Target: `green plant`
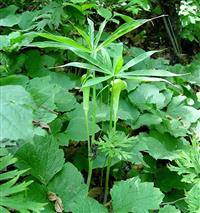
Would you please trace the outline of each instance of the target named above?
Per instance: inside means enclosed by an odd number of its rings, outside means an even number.
[[[173,76],[179,76],[168,71],[158,70],[144,70],[128,72],[124,72],[149,57],[158,51],[152,51],[142,54],[123,65],[123,46],[121,43],[117,44],[110,44],[121,36],[145,23],[147,21],[133,21],[120,26],[114,33],[99,44],[103,30],[106,24],[106,20],[102,23],[95,39],[94,32],[94,23],[90,20],[88,20],[89,26],[88,34],[77,27],[76,28],[85,41],[87,47],[82,46],[73,40],[72,39],[40,32],[38,35],[54,41],[53,47],[62,45],[62,48],[69,49],[73,51],[77,55],[90,63],[72,62],[58,67],[60,68],[72,66],[84,69],[88,69],[88,76],[92,75],[92,79],[84,81],[83,88],[83,105],[85,114],[86,126],[88,137],[88,169],[89,169],[87,182],[89,188],[92,174],[93,162],[92,157],[91,148],[94,143],[95,139],[96,111],[96,85],[103,82],[112,80],[110,111],[110,129],[112,129],[112,123],[114,119],[114,132],[116,128],[117,114],[121,90],[126,89],[126,82],[120,79],[137,79],[143,81],[161,81],[168,82],[168,81],[158,77]],[[91,143],[90,140],[88,126],[89,95],[90,87],[93,87],[93,94],[92,98],[93,102],[93,115],[92,134]],[[109,175],[110,171],[111,160],[110,158],[107,170],[104,203],[107,200]],[[52,43],[46,41],[44,42],[31,44],[41,47],[51,47]],[[106,75],[102,77],[96,77],[96,72]],[[115,48],[116,52],[113,57],[111,51]],[[111,61],[110,53],[113,59]],[[98,63],[100,59],[102,62]]]
[[[76,27],[76,28],[85,41],[87,47],[82,46],[75,41],[69,38],[54,35],[45,33],[40,33],[36,35],[55,41],[53,42],[49,42],[47,41],[38,43],[33,43],[32,45],[40,47],[57,47],[71,50],[80,57],[88,61],[93,65],[76,62],[63,66],[74,66],[88,69],[92,76],[94,82],[98,81],[100,79],[96,80],[96,76],[95,69],[96,71],[96,66],[99,67],[97,70],[103,73],[110,73],[106,66],[98,62],[96,58],[97,56],[97,52],[103,48],[107,46],[118,38],[132,30],[137,28],[146,22],[148,20],[137,21],[133,21],[125,24],[119,27],[116,31],[100,44],[99,43],[101,36],[107,22],[106,20],[100,25],[99,30],[95,38],[94,31],[94,23],[88,19],[89,26],[88,27],[88,34],[82,30]],[[86,82],[85,87],[93,86],[93,115],[92,134],[92,138],[91,143],[92,144],[88,143],[90,147],[94,142],[95,129],[96,119],[96,88],[95,83],[86,86]],[[92,172],[91,173],[92,167],[92,162],[93,161],[89,160],[89,164],[88,181],[88,187],[90,183]],[[111,76],[102,78],[107,81]],[[91,154],[88,155],[89,159]],[[91,150],[91,147],[88,148]],[[100,82],[102,82],[101,78]]]
[[[107,167],[106,173],[105,188],[104,203],[106,203],[109,190],[109,184],[110,166],[111,168],[113,158],[117,158],[121,160],[128,160],[131,156],[131,155],[130,151],[128,151],[132,146],[133,142],[133,138],[130,137],[130,138],[126,136],[123,132],[117,132],[114,127],[113,131],[111,128],[111,132],[108,132],[108,136],[104,136],[102,140],[101,138],[96,144],[97,145],[99,150],[106,155],[107,163],[106,161]]]
[[[179,159],[175,161],[177,165],[177,166],[170,165],[169,168],[171,171],[175,171],[176,172],[180,175],[182,176],[182,181],[188,183],[192,185],[191,189],[185,193],[185,200],[188,205],[188,209],[190,213],[200,212],[200,204],[199,200],[200,184],[200,157],[199,144],[197,140],[198,139],[193,138],[192,141],[192,145],[187,148],[186,150],[181,152],[180,155]]]
[[[41,212],[44,208],[45,204],[43,203],[39,203],[35,202],[27,201],[23,195],[23,192],[27,190],[29,186],[29,185],[33,183],[33,181],[25,181],[21,183],[17,183],[21,175],[28,171],[26,170],[17,170],[6,171],[7,167],[12,165],[13,164],[18,160],[10,155],[8,155],[0,158],[0,170],[6,170],[0,174],[0,180],[1,184],[0,189],[1,193],[0,194],[0,211],[3,213],[7,213],[11,211],[15,210],[18,212],[26,213],[31,212],[33,211],[37,213]]]
[[[188,183],[195,183],[200,181],[200,157],[199,146],[198,142],[194,137],[192,141],[192,146],[188,146],[188,149],[185,150],[180,152],[179,159],[175,161],[177,165],[177,166],[170,165],[169,167],[171,171],[175,171],[176,172],[180,175],[182,176],[182,181]]]
[[[191,40],[189,41],[194,41],[198,42],[200,38],[198,33],[200,29],[200,5],[199,1],[193,0],[182,0],[180,5],[179,12],[180,20],[183,28],[182,35],[185,38]]]
[[[178,31],[181,27],[174,17],[178,18],[172,11],[180,9],[178,1],[152,1],[148,0],[104,1],[71,0],[19,1],[8,0],[0,3],[0,72],[0,148],[0,156],[13,156],[19,160],[10,164],[0,172],[0,177],[12,174],[9,179],[0,181],[6,193],[17,188],[23,191],[3,196],[3,211],[18,212],[42,212],[105,213],[112,212],[119,213],[130,212],[145,213],[149,212],[170,213],[190,212],[195,213],[199,211],[199,156],[198,143],[200,135],[200,106],[198,90],[200,80],[199,69],[199,54],[193,57],[190,53],[198,53],[198,44],[193,42],[188,52],[187,42],[180,40],[182,51],[186,53],[184,64],[169,65],[172,63],[168,43],[163,32],[162,18],[152,23],[154,14],[170,14],[163,20],[173,22],[167,22],[171,38],[174,38],[173,27]],[[193,14],[196,3],[194,0],[180,10],[184,13],[179,19],[186,18],[188,25],[183,28],[198,41],[198,31],[195,36],[193,26],[198,26],[198,14]],[[178,54],[178,42],[174,39],[173,45]],[[158,46],[166,51],[154,51]],[[196,140],[189,138],[196,135]],[[6,186],[14,182],[10,188]],[[190,64],[185,64],[192,59]],[[35,211],[31,210],[36,205]],[[140,48],[146,48],[147,52]],[[12,203],[17,199],[17,203]]]

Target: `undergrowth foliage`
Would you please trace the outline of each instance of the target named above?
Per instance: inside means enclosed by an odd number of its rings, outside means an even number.
[[[70,0],[19,2],[10,0],[0,4],[0,130],[0,212],[41,213],[61,212],[84,213],[154,213],[200,213],[200,94],[200,57],[199,52],[189,63],[172,65],[166,57],[168,53],[167,46],[158,51],[151,47],[142,50],[148,28],[158,29],[155,21],[165,18],[161,13],[163,5],[159,2],[147,0],[137,1],[130,0],[124,1],[102,1]],[[181,1],[180,5],[174,5],[181,20],[183,38],[196,42],[200,39],[193,27],[199,24],[198,12],[200,8],[197,1]],[[152,9],[156,3],[156,10]]]

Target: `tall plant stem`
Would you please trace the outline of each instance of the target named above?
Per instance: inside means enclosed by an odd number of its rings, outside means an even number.
[[[92,150],[91,148],[94,143],[95,139],[95,135],[96,119],[96,88],[94,85],[93,90],[93,97],[92,95],[93,106],[92,123],[92,131],[91,144],[89,138],[88,141],[89,139],[88,148],[88,174],[87,181],[88,189],[89,191],[92,176],[93,164],[93,155]],[[87,127],[89,132],[89,130],[88,123],[87,121]]]
[[[110,131],[112,131],[113,119],[113,90],[112,88],[111,94],[110,107],[110,116],[109,127]]]
[[[93,155],[91,148],[95,141],[95,136],[96,120],[96,110],[97,106],[96,99],[96,86],[93,86],[92,89],[93,89],[92,98],[93,109],[91,110],[93,111],[92,116],[92,126],[91,128],[92,132],[91,143],[87,143],[89,144],[88,149],[88,176],[87,181],[88,189],[89,191],[92,176],[93,164]],[[94,80],[96,76],[95,75],[95,70],[93,73],[93,78]],[[95,59],[96,55],[95,53],[94,53],[91,54]],[[89,128],[88,126],[88,130],[89,132]]]
[[[107,200],[109,189],[109,185],[110,169],[112,161],[112,157],[109,156],[107,162],[106,176],[105,187],[104,201],[104,205],[107,201]],[[112,131],[113,125],[112,127],[113,123],[113,94],[114,96],[113,91],[113,86],[111,92],[110,108],[110,131]],[[113,129],[115,132],[116,128],[116,118],[114,121],[114,129]]]
[[[90,139],[89,126],[88,121],[89,121],[88,117],[88,113],[85,113],[85,115],[86,127],[87,135],[88,139],[87,137],[88,152],[88,173],[87,182],[88,190],[89,190],[91,179],[92,174],[92,170],[91,155],[91,146]]]
[[[103,203],[105,204],[107,201],[108,194],[109,190],[109,184],[110,170],[111,165],[112,161],[112,158],[110,157],[108,157],[107,164],[106,174],[105,189],[104,199]]]
[[[113,126],[112,128],[113,122],[113,94],[114,96],[113,92],[113,88],[112,86],[111,95],[108,97],[112,97],[110,99],[110,119],[109,123],[110,121],[109,126],[111,132],[112,130]],[[114,81],[114,77],[112,80]]]

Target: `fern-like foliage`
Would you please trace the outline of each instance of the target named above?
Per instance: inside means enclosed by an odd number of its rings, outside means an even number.
[[[185,150],[182,150],[180,154],[180,158],[177,160],[176,161],[177,166],[170,165],[169,168],[172,171],[176,172],[180,175],[182,176],[182,181],[188,183],[196,183],[200,181],[200,148],[198,143],[197,140],[193,139],[192,141],[192,145],[187,148],[189,149]]]
[[[192,213],[199,213],[200,211],[200,198],[199,200],[200,196],[199,198],[200,192],[200,181],[194,185],[191,189],[191,190],[186,193],[186,198],[185,200],[188,205],[189,212]]]
[[[131,154],[128,148],[129,148],[132,146],[133,142],[133,138],[131,137],[126,136],[124,132],[114,131],[110,132],[106,135],[98,142],[97,141],[98,149],[101,151],[107,155],[105,156],[112,158],[116,157],[121,160],[123,159],[126,160],[130,158],[131,156]]]
[[[17,182],[22,174],[26,172],[28,170],[22,170],[20,171],[16,169],[14,170],[6,171],[7,166],[11,166],[13,164],[18,160],[11,155],[7,155],[0,158],[0,172],[1,170],[0,177],[0,212],[3,213],[8,213],[13,211],[22,213],[26,213],[33,212],[37,213],[41,212],[44,208],[43,207],[45,204],[29,201],[24,198],[24,194],[23,192],[28,189],[26,188],[34,181],[30,181],[18,183]]]

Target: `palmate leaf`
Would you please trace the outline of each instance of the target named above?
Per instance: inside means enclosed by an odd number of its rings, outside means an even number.
[[[89,48],[84,47],[74,40],[70,38],[62,36],[55,35],[47,33],[35,33],[36,36],[38,36],[49,39],[50,40],[59,43],[45,42],[36,42],[31,44],[31,46],[37,46],[41,48],[50,47],[57,47],[61,48],[78,50],[79,51],[91,53],[91,49],[90,48],[95,46],[95,51],[97,52],[102,48],[107,46],[117,39],[124,35],[125,34],[139,27],[150,20],[151,19],[143,20],[137,20],[131,21],[122,25],[114,32],[103,42],[97,47],[96,47],[98,44],[106,24],[106,21],[103,22],[100,27],[95,40],[94,39],[94,23],[89,19],[88,18],[89,28],[89,36],[83,31],[82,30],[78,30],[79,32],[83,37],[86,41],[86,43],[88,43],[90,37],[90,43]]]
[[[146,20],[136,20],[126,23],[122,25],[114,32],[103,42],[98,46],[96,50],[98,51],[102,48],[107,46],[114,41],[120,37],[135,29],[139,27],[145,23],[149,21],[148,19]]]
[[[84,59],[94,65],[101,69],[102,71],[103,72],[107,74],[111,74],[111,70],[109,70],[109,68],[104,64],[100,61],[99,61],[93,57],[89,54],[84,52],[73,50],[74,53],[80,57]]]
[[[111,195],[112,199],[113,209],[115,213],[129,212],[133,213],[137,212],[138,213],[148,213],[150,209],[151,210],[158,209],[161,203],[164,196],[161,191],[153,186],[153,183],[147,182],[141,182],[140,178],[135,177],[137,178],[132,178],[125,181],[121,181],[116,183],[115,184],[111,190]]]

